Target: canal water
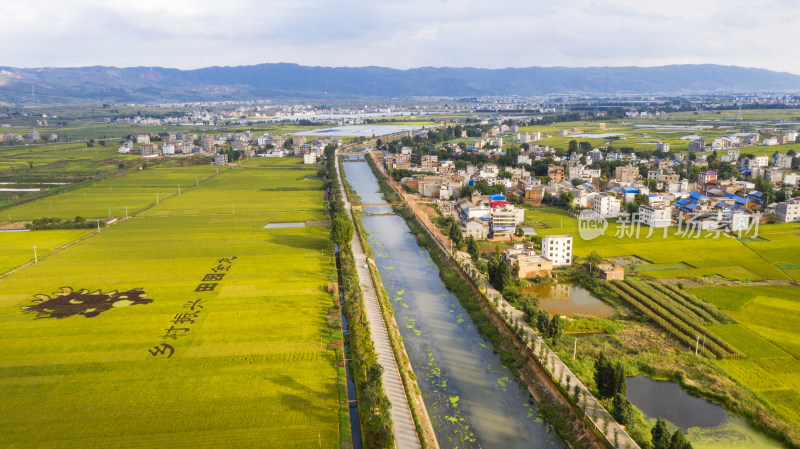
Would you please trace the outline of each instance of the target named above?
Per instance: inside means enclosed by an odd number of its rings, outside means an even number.
[[[729,413],[719,405],[705,399],[689,394],[677,383],[666,381],[657,381],[645,376],[641,375],[627,378],[627,397],[650,420],[661,417],[685,433],[695,449],[776,449],[785,447],[756,430],[743,419]]]
[[[394,215],[372,216],[364,215],[362,219],[374,257],[390,299],[399,328],[441,448],[532,448],[565,447],[563,442],[539,415],[535,405],[529,403],[527,396],[493,352],[490,343],[481,337],[455,296],[444,287],[438,275],[438,269],[427,252],[419,246],[402,218]],[[348,162],[343,165],[350,184],[368,205],[385,201],[372,195],[379,187],[367,163]],[[387,205],[367,209],[375,213],[386,211]]]
[[[616,309],[592,295],[590,291],[580,286],[572,284],[540,284],[522,288],[523,292],[539,299],[539,307],[553,314],[572,316],[611,317]]]

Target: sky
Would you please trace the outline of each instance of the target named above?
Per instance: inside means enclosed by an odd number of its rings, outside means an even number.
[[[0,19],[0,66],[23,67],[58,67],[104,65],[121,67],[156,66],[186,69],[203,67],[288,62],[314,66],[384,66],[402,69],[429,66],[501,68],[540,66],[649,66],[708,63],[754,67],[800,74],[800,59],[796,55],[800,1],[789,0],[399,0],[1,0]]]

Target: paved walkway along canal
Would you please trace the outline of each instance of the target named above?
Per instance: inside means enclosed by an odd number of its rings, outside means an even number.
[[[357,269],[357,273],[362,291],[365,308],[373,341],[378,357],[378,362],[383,366],[384,371],[382,379],[385,392],[392,404],[390,412],[393,423],[395,445],[398,449],[421,448],[417,435],[398,368],[391,346],[388,333],[382,315],[375,288],[367,266],[367,261],[358,235],[354,234],[351,245]],[[352,214],[351,206],[344,191],[344,185],[341,171],[337,162],[337,172],[343,201],[348,214]]]

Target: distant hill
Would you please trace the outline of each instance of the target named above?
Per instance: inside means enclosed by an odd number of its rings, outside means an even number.
[[[541,67],[494,69],[428,67],[403,70],[380,67],[313,67],[284,63],[229,67],[211,67],[192,70],[183,70],[155,67],[116,68],[99,66],[74,68],[23,68],[0,67],[0,101],[17,104],[53,103],[144,102],[227,100],[263,98],[443,96],[579,94],[746,92],[800,90],[800,75],[761,69],[714,65],[673,65],[657,67],[597,67],[587,68]]]

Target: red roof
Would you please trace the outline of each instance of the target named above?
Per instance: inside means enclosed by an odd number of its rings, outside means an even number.
[[[504,206],[510,204],[508,201],[500,200],[496,201],[492,201],[491,204],[491,208],[503,207]]]

